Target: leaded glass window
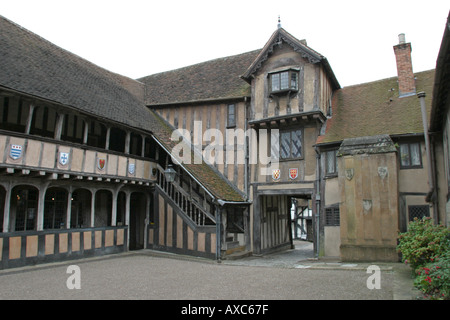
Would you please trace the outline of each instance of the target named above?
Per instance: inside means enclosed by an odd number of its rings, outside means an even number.
[[[302,129],[286,131],[280,132],[280,155],[281,159],[300,158],[302,157]]]
[[[337,150],[326,151],[326,174],[328,175],[332,175],[337,173],[337,160],[336,156],[337,154]]]
[[[298,90],[298,72],[294,70],[284,71],[270,74],[270,91],[273,93],[291,90]]]

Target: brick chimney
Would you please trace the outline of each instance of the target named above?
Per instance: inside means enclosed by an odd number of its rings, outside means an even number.
[[[405,34],[399,34],[399,44],[394,46],[394,50],[396,58],[397,70],[398,75],[399,97],[412,95],[416,93],[415,82],[415,78],[413,72],[411,56],[412,46],[411,48],[411,43],[406,43],[405,38]]]

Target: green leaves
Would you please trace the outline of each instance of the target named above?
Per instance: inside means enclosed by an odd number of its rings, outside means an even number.
[[[407,232],[399,234],[399,243],[397,247],[398,251],[402,253],[402,260],[411,266],[416,275],[415,286],[423,292],[426,297],[434,299],[450,299],[450,229],[440,224],[438,225],[433,224],[432,218],[424,218],[420,220],[416,219],[410,223]]]

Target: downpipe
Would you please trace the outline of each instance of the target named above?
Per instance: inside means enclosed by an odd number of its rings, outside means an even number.
[[[320,169],[320,161],[321,157],[320,152],[319,152],[317,147],[315,145],[316,159],[316,188],[315,199],[316,209],[315,216],[316,238],[316,247],[315,258],[317,259],[319,258],[320,246],[320,200],[321,202],[320,193],[320,176],[321,178]]]

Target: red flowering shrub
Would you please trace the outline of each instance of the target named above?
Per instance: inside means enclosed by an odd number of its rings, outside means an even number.
[[[450,252],[448,251],[441,256],[436,257],[433,262],[430,263],[423,267],[419,267],[416,271],[417,276],[414,283],[416,287],[424,293],[425,297],[433,299],[443,299],[447,300],[450,299]]]
[[[421,220],[416,219],[408,225],[408,231],[399,235],[399,244],[397,248],[402,255],[402,260],[410,265],[415,273],[416,278],[414,283],[416,287],[424,293],[425,297],[433,299],[450,299],[450,229],[442,225],[434,225],[430,218],[425,218]]]
[[[399,244],[397,247],[398,251],[402,253],[402,259],[408,263],[414,270],[429,263],[437,256],[441,256],[442,254],[450,249],[450,229],[440,224],[438,225],[434,225],[431,218],[424,218],[420,220],[416,218],[409,224],[408,231],[399,235]]]

